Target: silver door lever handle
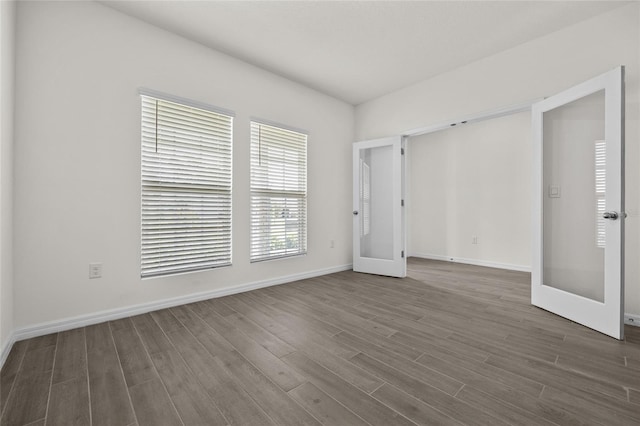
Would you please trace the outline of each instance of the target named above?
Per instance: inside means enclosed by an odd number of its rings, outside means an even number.
[[[603,214],[603,218],[613,220],[617,220],[619,216],[617,212],[613,211],[611,212],[604,212]]]

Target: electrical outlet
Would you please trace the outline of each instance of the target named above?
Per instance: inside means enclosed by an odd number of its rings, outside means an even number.
[[[334,248],[335,247],[335,243],[334,240],[330,240],[330,248]]]
[[[472,244],[478,244],[478,238],[477,236],[473,236],[472,239]]]
[[[89,278],[92,279],[101,278],[102,274],[102,263],[90,263],[89,266]]]

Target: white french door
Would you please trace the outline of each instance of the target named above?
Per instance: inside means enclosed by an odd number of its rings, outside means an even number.
[[[624,68],[620,67],[532,105],[532,117],[534,154],[534,217],[532,281],[531,295],[532,304],[618,339],[623,339],[624,287],[624,107]]]
[[[404,198],[404,173],[403,136],[387,138],[353,143],[353,271],[396,277],[406,277]]]

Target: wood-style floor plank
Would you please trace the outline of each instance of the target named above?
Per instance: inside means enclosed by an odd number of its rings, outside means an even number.
[[[194,303],[17,342],[0,372],[0,426],[86,425],[90,426],[209,425],[370,425],[557,425],[636,426],[640,424],[640,327],[625,327],[626,339],[620,342],[530,305],[530,274],[422,259],[408,259],[408,278],[396,279],[347,271]]]
[[[150,314],[152,317],[165,333],[169,333],[183,328],[183,326],[177,318],[173,315],[169,309],[162,309],[162,310],[151,312]]]
[[[321,424],[291,398],[279,387],[270,380],[236,351],[235,350],[221,355],[219,359],[224,367],[254,400],[271,418],[276,424],[294,426],[311,425],[318,426]]]
[[[2,426],[17,425],[24,425],[45,417],[47,408],[47,401],[49,392],[51,376],[51,371],[40,373],[32,374],[20,381],[15,385],[0,423]]]
[[[410,425],[414,424],[399,413],[394,411],[365,393],[354,387],[299,352],[295,352],[282,358],[303,375],[309,378],[309,381],[319,388],[339,401],[347,408],[372,425]]]
[[[151,355],[152,360],[182,420],[185,425],[226,425],[227,421],[222,414],[215,402],[210,397],[175,349],[162,352],[156,352]]]
[[[110,323],[112,334],[124,376],[128,387],[134,386],[155,379],[157,376],[146,350],[136,331],[130,318],[127,318]]]
[[[233,313],[240,313],[253,321],[268,331],[276,335],[280,332],[287,331],[287,328],[279,324],[275,319],[272,312],[265,313],[266,307],[262,307],[258,300],[255,304],[250,294],[239,294],[241,295],[229,296],[221,299],[217,305],[222,305],[226,310],[219,310],[214,304],[214,312],[224,317]]]
[[[288,343],[294,347],[299,349],[301,345],[314,344],[335,355],[348,358],[356,353],[350,348],[336,342],[330,337],[341,331],[333,327],[325,328],[322,326],[320,321],[308,321],[292,315],[276,307],[277,304],[269,305],[264,304],[258,298],[253,298],[252,308],[269,314],[279,329],[271,332],[283,340],[292,339],[296,340],[297,344]],[[270,329],[273,324],[256,323],[266,329]]]
[[[521,408],[512,405],[502,400],[493,397],[486,393],[471,386],[464,386],[456,396],[457,398],[478,409],[489,413],[493,416],[503,421],[508,424],[514,424],[521,425],[534,424],[544,426],[552,426],[555,424],[550,421]]]
[[[202,386],[217,405],[229,424],[238,425],[253,425],[258,426],[274,424],[267,415],[226,371],[220,364],[216,357],[207,351],[194,336],[185,330],[177,330],[168,334],[168,336]]]
[[[112,425],[129,425],[136,421],[123,373],[110,330],[109,324],[107,322],[86,327],[85,331],[87,344],[87,359],[90,393],[90,404],[93,426]]]
[[[567,393],[556,389],[550,386],[546,386],[541,396],[542,399],[552,401],[561,405],[565,410],[576,415],[588,417],[590,421],[599,423],[606,426],[611,425],[637,426],[640,421],[640,411],[632,410],[632,412],[613,406],[594,403],[573,393]]]
[[[159,352],[173,349],[172,345],[150,314],[144,314],[131,317],[133,324],[144,344],[149,355]]]
[[[561,367],[577,372],[584,375],[589,376],[603,380],[613,380],[621,384],[625,387],[640,387],[640,371],[636,371],[628,368],[623,365],[611,364],[603,368],[601,361],[597,363],[582,357],[559,355],[556,364]]]
[[[58,333],[58,341],[55,359],[55,366],[53,374],[52,384],[56,384],[74,379],[82,379],[86,382],[87,376],[85,334],[84,328],[80,328]]]
[[[335,340],[347,346],[351,346],[355,348],[360,348],[365,347],[372,351],[378,348],[385,350],[393,354],[397,357],[400,357],[410,361],[414,360],[421,356],[424,352],[422,350],[413,348],[395,341],[390,338],[380,338],[370,333],[363,332],[359,334],[354,334],[356,331],[344,331],[332,336]]]
[[[492,355],[486,361],[489,365],[506,370],[514,374],[519,375],[534,381],[538,381],[549,386],[554,386],[569,390],[586,388],[595,390],[604,394],[627,400],[627,392],[621,384],[616,384],[588,376],[585,376],[552,363],[543,360],[529,359],[525,356],[518,358]]]
[[[30,351],[56,345],[57,344],[58,332],[50,334],[29,339],[28,344],[28,350]]]
[[[286,392],[298,386],[304,382],[304,379],[277,357],[253,340],[249,338],[238,330],[233,325],[217,314],[205,315],[203,319],[211,328],[217,332],[229,342],[268,377]]]
[[[90,412],[89,391],[88,382],[85,373],[85,377],[75,377],[67,381],[55,383],[51,386],[51,391],[49,403],[49,409],[46,420],[46,424],[52,426],[84,426],[90,424]]]
[[[182,423],[162,383],[158,377],[143,383],[134,385],[129,388],[131,399],[139,426],[170,426],[181,425]]]
[[[334,335],[342,330],[324,319],[314,315],[303,306],[298,305],[292,300],[286,301],[284,296],[281,295],[282,300],[275,304],[269,305],[272,311],[275,310],[281,315],[274,317],[278,318],[280,323],[288,324],[284,328],[294,327],[294,324],[300,324],[323,335],[328,336]],[[273,293],[274,297],[278,293]]]
[[[386,383],[375,391],[372,396],[384,404],[405,416],[417,424],[422,425],[461,425],[459,422],[420,400]]]
[[[298,304],[302,304],[312,315],[334,326],[339,329],[343,330],[345,325],[349,325],[350,329],[366,330],[377,334],[386,337],[397,331],[391,328],[360,317],[350,312],[339,309],[302,291],[293,291],[292,297],[295,297]]]
[[[389,365],[403,373],[450,395],[454,395],[463,387],[463,382],[457,380],[451,376],[443,374],[436,370],[429,368],[428,364],[421,364],[394,356],[394,353],[359,339],[351,338],[350,341],[360,349],[361,353],[351,358],[351,362],[358,364],[357,360],[361,360],[364,356],[372,358],[378,361]]]
[[[483,362],[489,357],[489,353],[466,344],[446,339],[427,340],[419,337],[414,337],[400,331],[390,336],[389,340],[413,349],[421,353],[426,353],[441,357],[458,361],[476,361]]]
[[[325,349],[327,346],[323,345],[323,341],[317,342],[313,336],[305,336],[294,333],[280,335],[308,357],[337,375],[346,381],[367,393],[372,392],[384,383],[380,380],[347,360],[359,352],[353,350],[337,355]]]
[[[455,361],[451,362],[428,354],[424,354],[416,362],[423,365],[428,366],[433,369],[456,379],[462,383],[480,388],[497,385],[517,390],[532,396],[539,396],[543,388],[542,384],[507,371],[484,363],[476,362],[465,362]]]
[[[224,317],[229,323],[262,346],[277,357],[281,357],[295,351],[296,349],[285,342],[275,335],[265,330],[241,314],[234,313]]]
[[[353,426],[369,426],[366,422],[325,393],[310,382],[307,382],[288,392],[290,395],[311,413],[324,425],[329,426],[342,426],[346,425]]]
[[[143,315],[132,318],[134,324],[137,329],[155,367],[184,425],[223,425],[228,423],[215,403],[210,398],[205,390],[192,373],[159,324],[154,320],[152,315]],[[183,327],[166,316],[160,322],[168,327],[169,332],[180,331],[187,332]]]
[[[39,339],[33,345],[29,344],[16,378],[16,382],[9,396],[0,424],[5,425],[23,425],[44,418],[46,414],[55,353],[55,339]],[[44,341],[53,342],[53,345],[42,345]]]
[[[2,418],[2,414],[16,378],[19,369],[22,363],[25,352],[26,352],[28,341],[19,341],[14,344],[0,372],[0,418]]]
[[[495,418],[436,388],[422,382],[364,354],[360,354],[351,359],[356,364],[369,371],[381,378],[386,382],[392,385],[432,406],[437,406],[439,410],[451,417],[469,425],[504,425],[505,423]]]
[[[636,371],[640,371],[640,359],[633,358],[631,357],[625,356],[624,355],[622,365],[625,365],[627,368],[632,369]],[[615,357],[616,360],[619,357]]]

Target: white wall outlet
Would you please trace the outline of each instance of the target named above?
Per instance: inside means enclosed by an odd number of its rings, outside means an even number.
[[[335,243],[334,240],[330,240],[330,248],[334,248],[335,247]]]
[[[478,244],[478,238],[477,236],[473,236],[472,239],[472,244]]]
[[[101,278],[102,274],[102,263],[90,263],[89,266],[89,278],[92,279]]]

